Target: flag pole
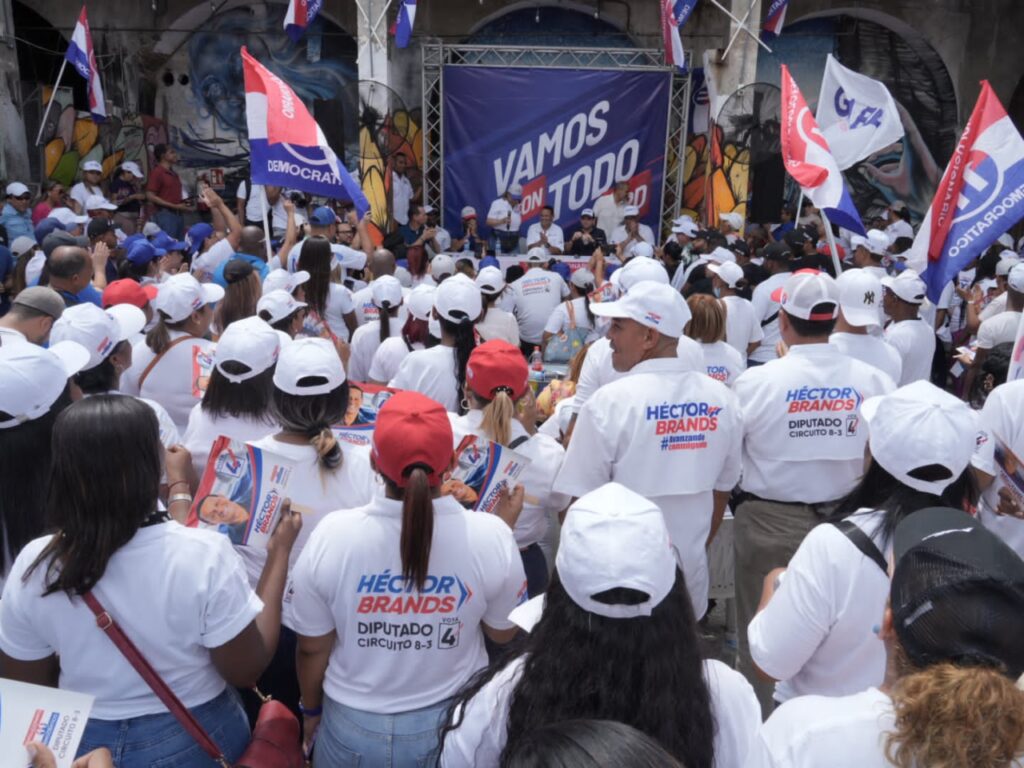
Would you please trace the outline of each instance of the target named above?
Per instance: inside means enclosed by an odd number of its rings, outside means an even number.
[[[34,146],[38,147],[41,140],[43,131],[45,127],[47,118],[54,101],[67,64],[67,59],[63,58],[61,67],[59,71],[57,80],[54,86],[45,111],[41,120]]]
[[[821,215],[824,225],[827,240],[837,277],[842,274],[841,263],[838,256],[838,252],[832,229],[831,223],[828,219],[823,209]]]
[[[262,193],[260,197],[261,201],[261,206],[262,220],[265,238],[265,246],[268,264],[272,258],[271,233],[269,223],[265,186],[263,186]],[[281,264],[283,268],[287,269],[287,264]]]

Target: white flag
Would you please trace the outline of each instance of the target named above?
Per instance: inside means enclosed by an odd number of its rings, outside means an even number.
[[[822,81],[817,107],[817,122],[840,168],[844,170],[904,136],[904,129],[894,100],[884,84],[843,66],[829,53]]]

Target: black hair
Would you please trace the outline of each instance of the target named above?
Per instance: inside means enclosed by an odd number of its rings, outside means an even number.
[[[190,316],[176,322],[170,322],[167,315],[161,310],[155,310],[156,324],[146,333],[145,340],[146,345],[155,353],[159,355],[167,349],[171,342],[169,330],[184,331],[185,327],[189,323]]]
[[[154,146],[153,149],[153,153],[155,160],[159,163],[162,159],[166,153],[169,148],[168,145],[162,143]]]
[[[523,643],[508,656],[480,672],[454,697],[440,741],[460,725],[466,704],[513,659],[523,657],[522,670],[511,695],[507,723],[507,742],[502,759],[517,752],[522,741],[552,722],[581,718],[604,719],[623,722],[656,739],[676,759],[685,760],[688,768],[711,768],[714,762],[714,737],[717,730],[700,650],[695,618],[683,575],[677,568],[675,583],[666,598],[649,615],[626,619],[609,618],[586,611],[569,597],[555,571],[548,589],[544,614]],[[637,590],[617,588],[592,596],[605,604],[637,604],[650,598]]]
[[[520,264],[513,264],[507,268],[505,275],[505,280],[507,284],[510,284],[524,275],[525,271]]]
[[[75,374],[73,379],[84,394],[104,394],[117,388],[118,376],[111,359],[113,355],[131,346],[129,340],[123,340],[114,346],[110,354],[97,365],[89,369],[81,371]]]
[[[119,279],[130,279],[140,283],[143,278],[149,276],[150,266],[152,262],[138,263],[125,258],[118,264],[117,271]]]
[[[984,255],[978,260],[976,268],[974,280],[972,285],[976,284],[985,279],[995,278],[996,274],[996,268],[1000,259],[1001,247],[998,244],[988,249]]]
[[[579,719],[553,723],[539,727],[519,740],[513,754],[506,753],[500,768],[636,768],[685,768],[683,764],[675,759],[650,736],[624,723],[607,720],[591,720]]]
[[[588,282],[582,287],[573,284],[573,286],[583,299],[586,314],[591,327],[597,327],[596,318],[592,311],[591,304],[590,294],[596,290],[595,282]]]
[[[304,286],[305,301],[311,311],[322,319],[326,317],[326,311],[331,283],[332,253],[330,243],[326,238],[319,236],[310,236],[300,246],[300,254],[298,260],[297,269],[306,271],[310,274],[310,278]]]
[[[51,445],[53,425],[61,412],[71,404],[70,388],[66,387],[46,413],[37,418],[0,431],[0,500],[0,572],[6,572],[11,564],[7,555],[14,557],[31,540],[43,534],[47,527],[47,520],[45,502],[51,479]],[[0,418],[7,420],[12,416],[0,411]]]
[[[539,210],[544,211],[548,211],[552,213],[552,215],[554,214],[554,210],[553,206],[549,205],[545,205]]]
[[[103,576],[110,558],[135,535],[144,520],[157,510],[162,454],[157,417],[147,404],[136,398],[118,395],[98,395],[76,402],[57,417],[52,437],[52,471],[47,507],[49,521],[58,531],[26,571],[25,581],[39,565],[46,568],[44,596],[64,591],[68,596],[81,595],[92,589]]]
[[[275,322],[272,322],[272,314],[267,310],[262,310],[257,313],[259,317],[269,324],[274,329],[282,332],[289,333],[293,322],[296,316],[306,308],[300,307],[285,317]]]
[[[680,261],[682,257],[682,252],[683,248],[678,241],[674,239],[665,244],[663,251],[664,255],[674,262]]]
[[[342,422],[349,405],[349,385],[346,381],[326,394],[308,395],[293,395],[274,387],[271,400],[271,414],[284,430],[306,436],[318,452],[320,468],[334,471],[341,467],[344,456],[340,445],[331,432],[331,427]],[[308,376],[299,380],[299,386],[315,386],[324,380],[318,376]]]
[[[467,317],[463,317],[457,322],[451,321],[439,315],[439,321],[443,330],[454,336],[455,360],[455,375],[457,383],[457,395],[459,399],[459,415],[465,414],[466,410],[462,405],[466,395],[466,369],[470,355],[475,347],[476,343],[473,321]]]
[[[806,320],[787,313],[787,318],[791,327],[796,335],[806,338],[820,336],[826,336],[831,334],[836,323],[836,319],[820,320]],[[829,314],[834,311],[835,305],[828,303],[813,306],[810,314]]]
[[[216,365],[212,371],[201,404],[202,412],[213,418],[236,418],[261,419],[271,423],[270,409],[273,390],[274,365],[251,378],[238,382],[231,382]],[[248,372],[248,367],[238,361],[228,360],[220,364],[231,375],[240,375]]]
[[[428,573],[434,526],[434,515],[432,495],[428,477],[435,469],[422,464],[414,464],[404,469],[405,488],[400,487],[391,479],[382,474],[389,496],[403,501],[400,541],[400,553],[403,578],[407,585],[414,585],[417,591],[423,591]]]
[[[391,336],[391,329],[390,327],[391,319],[398,316],[399,306],[392,307],[389,302],[385,301],[379,308],[378,316],[379,322],[379,340],[381,344]]]

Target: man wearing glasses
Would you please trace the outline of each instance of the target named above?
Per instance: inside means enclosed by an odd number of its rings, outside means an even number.
[[[35,241],[34,230],[30,214],[31,193],[27,186],[20,182],[11,182],[6,188],[6,203],[0,213],[0,225],[5,228],[9,242],[20,236],[25,236]]]

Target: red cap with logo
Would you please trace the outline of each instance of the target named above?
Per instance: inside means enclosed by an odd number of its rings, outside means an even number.
[[[109,283],[102,293],[102,304],[105,309],[115,305],[124,304],[129,304],[142,309],[158,294],[158,287],[152,284],[143,286],[131,279],[121,279]]]
[[[411,469],[420,466],[427,470],[430,486],[441,485],[443,475],[450,467],[453,454],[453,433],[447,413],[439,403],[421,394],[410,391],[400,391],[387,400],[378,413],[373,436],[373,457],[379,472],[400,487],[406,487]]]
[[[504,391],[514,400],[518,400],[524,393],[528,385],[529,371],[526,361],[519,349],[504,341],[495,339],[477,346],[470,355],[466,367],[466,382],[475,393],[486,400],[492,400],[499,391]]]

